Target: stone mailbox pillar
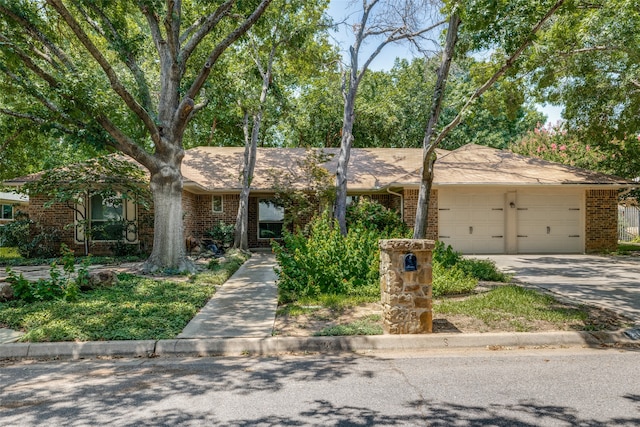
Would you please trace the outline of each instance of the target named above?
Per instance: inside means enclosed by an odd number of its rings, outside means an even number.
[[[381,301],[383,309],[383,327],[386,333],[393,334],[409,334],[432,333],[432,251],[434,247],[434,241],[421,239],[391,239],[380,241],[380,271]]]

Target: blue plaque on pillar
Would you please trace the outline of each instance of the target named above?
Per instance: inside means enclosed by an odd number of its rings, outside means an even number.
[[[416,271],[417,269],[417,258],[414,253],[409,253],[404,256],[404,271]]]

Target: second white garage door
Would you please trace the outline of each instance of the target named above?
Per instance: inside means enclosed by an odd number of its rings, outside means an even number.
[[[582,252],[582,199],[579,194],[565,192],[551,193],[517,192],[517,243],[518,253],[577,253]]]

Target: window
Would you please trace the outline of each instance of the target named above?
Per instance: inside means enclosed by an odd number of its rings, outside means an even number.
[[[273,200],[265,199],[259,199],[258,226],[258,238],[263,239],[282,238],[282,231],[284,220],[284,209],[276,205]]]
[[[223,213],[223,196],[219,195],[215,195],[213,196],[212,197],[212,209],[213,213]]]
[[[10,220],[13,219],[13,207],[10,205],[1,204],[3,205],[0,205],[0,219],[6,219]]]
[[[124,235],[123,208],[122,203],[114,203],[113,200],[105,200],[99,195],[93,195],[90,200],[90,214],[92,237],[93,241],[117,241],[122,240]]]

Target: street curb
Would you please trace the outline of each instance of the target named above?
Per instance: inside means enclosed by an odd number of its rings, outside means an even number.
[[[355,336],[319,337],[289,337],[180,339],[160,340],[76,342],[34,343],[13,343],[0,345],[0,359],[75,359],[106,357],[128,357],[181,356],[196,357],[258,355],[262,356],[289,353],[330,353],[343,352],[429,350],[445,349],[562,346],[598,347],[603,345],[620,344],[638,344],[638,342],[628,339],[623,332],[563,332],[517,333],[449,334]]]

